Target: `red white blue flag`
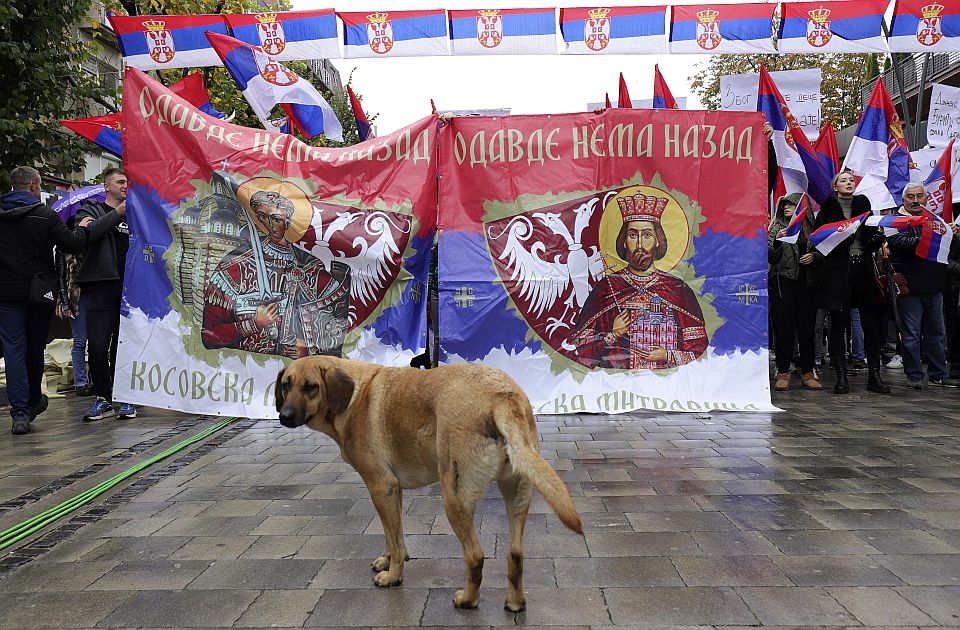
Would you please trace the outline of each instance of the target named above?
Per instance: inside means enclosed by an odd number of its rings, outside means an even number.
[[[716,53],[720,54],[739,53],[776,53],[772,40],[772,23],[775,4],[747,3],[741,4],[687,5],[673,6],[670,40],[670,53]]]
[[[910,156],[899,117],[881,78],[878,78],[868,103],[861,114],[856,131],[845,158],[844,166],[861,178],[855,192],[868,196],[875,211],[901,206],[903,187],[909,182]]]
[[[61,124],[94,143],[115,156],[122,158],[121,113],[70,120],[60,120]]]
[[[320,10],[273,12],[225,15],[225,18],[234,37],[249,44],[260,47],[263,51],[275,59],[281,61],[340,58],[336,16],[334,9],[318,9]]]
[[[886,236],[890,236],[898,232],[921,226],[925,223],[926,219],[921,216],[897,214],[895,215],[872,215],[867,218],[865,225],[881,228]]]
[[[843,221],[825,224],[810,234],[809,240],[812,246],[825,256],[843,242],[855,234],[857,230],[871,214],[867,212]]]
[[[887,52],[883,32],[883,17],[889,0],[835,0],[830,2],[786,2],[782,4],[782,20],[777,45],[781,53],[844,53]]]
[[[933,213],[942,217],[948,223],[953,221],[952,203],[953,193],[952,183],[953,179],[953,170],[956,166],[953,156],[953,149],[954,141],[952,138],[934,168],[923,184],[927,194],[927,200],[926,209]]]
[[[555,8],[519,8],[506,9],[449,10],[450,39],[453,55],[557,54]]]
[[[808,193],[815,202],[819,204],[830,194],[830,178],[805,134],[792,114],[765,66],[761,64],[758,92],[757,110],[765,114],[774,131],[772,139],[786,194],[801,192]]]
[[[353,91],[351,86],[348,85],[347,88],[349,99],[356,123],[359,139],[362,142],[373,136],[371,134],[371,126],[362,108],[360,101]]]
[[[635,54],[666,53],[666,6],[639,7],[588,7],[564,8],[560,10],[560,28],[566,47],[564,54]]]
[[[835,131],[830,122],[826,121],[818,137],[813,146],[817,155],[831,179],[839,172],[840,161]]]
[[[807,196],[803,195],[798,206],[794,212],[793,216],[787,227],[785,236],[776,239],[779,241],[791,244],[796,244],[804,223],[805,218],[809,210],[809,204],[807,201]]]
[[[960,4],[953,0],[897,0],[893,13],[888,41],[889,49],[893,52],[943,52],[960,50]]]
[[[924,209],[922,216],[925,220],[921,233],[920,240],[915,251],[917,256],[941,263],[947,264],[953,232],[951,227],[943,218]]]
[[[114,30],[125,64],[143,70],[214,66],[220,65],[221,61],[205,36],[206,31],[227,35],[228,29],[223,15],[173,15],[151,16],[124,16],[110,14],[108,18]]]
[[[655,72],[653,96],[653,109],[679,109],[672,93],[662,75],[657,64],[655,64]]]
[[[371,12],[337,13],[343,23],[344,33],[344,58],[364,58],[410,56],[432,56],[449,54],[448,33],[446,13],[442,10],[381,11]]]
[[[322,134],[334,141],[342,142],[342,127],[333,109],[319,93],[314,86],[265,53],[261,49],[224,35],[208,33],[211,42],[231,75],[265,128],[276,131],[276,125],[270,123],[270,113],[275,105],[281,104],[292,127],[299,130],[307,139]]]

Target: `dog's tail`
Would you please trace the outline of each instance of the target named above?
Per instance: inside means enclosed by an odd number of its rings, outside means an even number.
[[[554,470],[542,457],[537,450],[535,439],[536,433],[533,429],[534,440],[530,439],[530,434],[522,424],[526,423],[535,428],[535,422],[531,410],[521,413],[511,405],[500,405],[494,412],[494,422],[498,431],[504,438],[509,459],[514,472],[529,480],[537,489],[556,513],[563,524],[571,530],[583,535],[581,520],[568,491],[563,482]]]

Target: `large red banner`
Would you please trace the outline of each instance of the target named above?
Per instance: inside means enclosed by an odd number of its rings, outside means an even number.
[[[623,411],[644,407],[691,411],[715,408],[757,409],[770,407],[766,352],[766,143],[759,114],[696,111],[608,110],[602,114],[456,119],[440,133],[440,219],[441,353],[447,362],[482,360],[507,369],[526,388],[540,413],[572,411]]]

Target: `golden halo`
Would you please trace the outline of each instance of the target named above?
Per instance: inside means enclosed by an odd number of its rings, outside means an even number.
[[[250,209],[250,199],[258,191],[274,191],[288,199],[293,203],[294,211],[290,226],[285,233],[286,239],[291,242],[298,241],[310,225],[313,212],[313,207],[306,193],[298,186],[290,182],[269,177],[258,177],[247,180],[239,186],[236,195],[243,205],[249,212],[261,233],[270,233]]]
[[[667,272],[676,267],[684,258],[689,245],[690,228],[683,208],[669,192],[652,186],[639,185],[624,188],[608,199],[601,218],[599,234],[600,246],[605,266],[609,272],[618,272],[628,265],[617,253],[616,240],[623,223],[617,198],[641,194],[668,198],[668,203],[661,217],[661,223],[667,242],[667,251],[665,256],[654,263],[657,269]]]

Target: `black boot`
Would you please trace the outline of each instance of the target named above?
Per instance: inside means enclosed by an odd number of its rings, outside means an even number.
[[[867,390],[873,392],[883,394],[887,394],[891,393],[891,389],[889,385],[885,384],[882,379],[880,373],[880,369],[876,367],[869,367]]]
[[[837,378],[834,390],[834,394],[845,394],[849,393],[849,387],[846,362],[846,357],[841,355],[833,359],[833,363]]]

